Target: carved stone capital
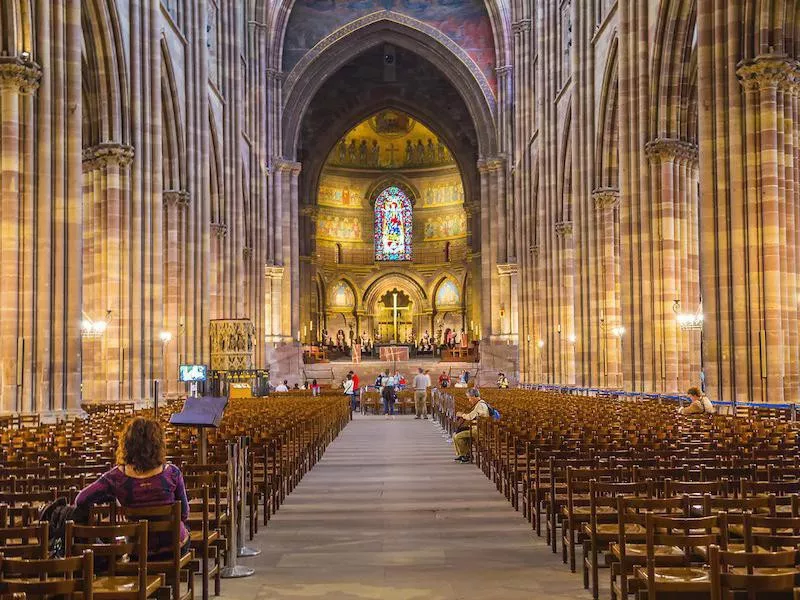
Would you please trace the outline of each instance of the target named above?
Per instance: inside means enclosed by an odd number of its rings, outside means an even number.
[[[555,230],[556,234],[562,237],[566,237],[572,235],[573,231],[573,225],[572,221],[560,221],[555,224]]]
[[[619,203],[619,190],[615,188],[601,188],[593,191],[592,196],[595,209],[599,211],[616,208]]]
[[[163,204],[165,208],[175,207],[181,209],[189,205],[189,192],[185,190],[164,190],[162,193]]]
[[[505,66],[495,67],[495,71],[498,77],[503,77],[509,75],[513,72],[513,65],[503,65]]]
[[[129,166],[134,158],[134,148],[128,145],[115,142],[104,142],[97,145],[84,149],[82,153],[83,170],[88,171],[113,166],[121,168]]]
[[[769,87],[776,87],[795,88],[800,80],[800,63],[786,56],[762,55],[752,60],[740,63],[737,69],[737,75],[743,87],[749,91],[754,91]]]
[[[253,255],[253,248],[244,246],[242,249],[242,254],[243,258],[245,261],[250,260]]]
[[[273,157],[273,169],[278,172],[286,172],[298,176],[302,168],[302,163],[278,157]]]
[[[283,81],[285,77],[285,73],[283,73],[280,69],[266,68],[266,74],[268,79],[271,80]]]
[[[517,262],[511,263],[505,263],[497,265],[497,269],[500,276],[511,276],[517,274],[519,269]]]
[[[42,73],[41,67],[37,64],[31,61],[24,61],[17,57],[0,57],[0,90],[7,90],[14,91],[23,95],[28,95],[34,93],[38,88]]]
[[[536,258],[538,258],[539,254],[539,246],[534,244],[529,247],[529,251],[530,255]]]
[[[319,214],[319,207],[315,205],[304,205],[300,210],[300,215],[307,217],[313,220],[316,220]]]
[[[515,34],[526,32],[531,30],[531,19],[522,19],[513,23],[512,24],[512,32]]]
[[[215,234],[217,238],[222,239],[227,235],[228,228],[226,224],[222,223],[211,223],[211,231]]]
[[[284,267],[280,266],[270,265],[265,265],[265,276],[270,279],[277,280],[282,280],[284,273]]]
[[[699,151],[696,145],[682,140],[667,138],[658,138],[647,143],[645,147],[646,155],[655,162],[670,160],[674,161],[680,159],[684,160],[691,163],[696,163],[699,159]]]

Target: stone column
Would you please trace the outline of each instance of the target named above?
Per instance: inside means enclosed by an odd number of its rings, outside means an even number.
[[[291,297],[290,320],[290,330],[293,336],[301,330],[300,315],[301,296],[300,275],[300,246],[299,233],[300,229],[299,210],[299,177],[301,170],[300,163],[295,162],[290,165],[289,176],[291,243],[290,265],[291,269]]]
[[[231,316],[226,314],[224,298],[225,292],[225,275],[226,265],[224,261],[225,251],[225,243],[228,231],[228,227],[226,223],[219,222],[210,224],[210,229],[212,242],[211,247],[211,305],[210,309],[211,319],[219,319],[228,318]]]
[[[600,323],[602,339],[602,367],[599,386],[609,388],[620,388],[622,384],[621,359],[621,338],[612,334],[612,329],[621,325],[621,315],[617,291],[618,285],[617,279],[618,251],[616,240],[616,218],[615,213],[619,204],[619,189],[601,189],[592,193],[599,231],[598,235],[600,248],[598,255],[600,265]]]
[[[557,326],[559,345],[559,374],[560,382],[569,385],[575,383],[575,347],[576,335],[575,331],[574,290],[574,252],[573,223],[569,221],[560,221],[555,224],[555,233],[560,239],[559,249],[560,275],[561,289],[557,291],[560,302],[559,319]]]
[[[284,275],[284,268],[280,266],[272,265],[265,266],[265,315],[267,316],[266,335],[266,342],[274,345],[279,343],[285,341],[282,330],[282,321],[281,317],[282,311],[282,283]]]
[[[519,267],[517,263],[511,262],[507,263],[498,264],[497,268],[500,279],[500,287],[502,291],[501,307],[503,305],[505,314],[501,321],[501,328],[499,333],[507,343],[519,345]]]
[[[757,212],[757,219],[749,225],[751,230],[758,230],[758,236],[748,237],[751,244],[757,244],[758,265],[749,265],[755,271],[749,277],[761,282],[759,293],[763,303],[761,315],[756,315],[750,331],[758,330],[758,339],[761,343],[758,364],[760,368],[755,374],[754,388],[760,391],[759,397],[774,402],[797,401],[799,393],[795,380],[798,357],[797,332],[797,273],[795,213],[796,200],[790,189],[787,195],[785,147],[794,141],[793,119],[784,119],[785,105],[791,107],[797,96],[796,90],[800,76],[800,68],[795,61],[785,57],[769,55],[758,57],[741,65],[737,72],[745,92],[745,111],[748,157],[759,157],[749,174],[755,175],[755,181],[749,182],[747,201]],[[795,156],[788,158],[793,164]]]
[[[182,338],[185,334],[184,329],[184,315],[182,309],[181,284],[185,276],[181,261],[185,240],[183,235],[185,219],[190,197],[186,190],[165,190],[162,195],[164,214],[164,266],[163,270],[164,292],[163,329],[171,333],[174,339],[168,344],[165,354],[164,372],[168,375],[161,385],[164,394],[177,395],[180,391],[176,374],[182,358]]]
[[[122,378],[123,316],[127,312],[123,302],[123,286],[127,284],[122,277],[122,269],[125,228],[123,221],[125,191],[129,185],[129,168],[134,156],[133,148],[121,143],[107,142],[83,150],[84,192],[83,229],[84,254],[83,317],[92,322],[107,322],[103,335],[84,337],[82,345],[83,367],[83,397],[90,402],[118,402],[121,398],[123,383]]]
[[[20,296],[22,286],[20,265],[21,225],[21,185],[23,166],[21,162],[24,145],[24,134],[33,135],[33,132],[22,132],[22,108],[25,101],[23,96],[36,92],[41,74],[39,67],[33,63],[2,57],[0,61],[0,274],[3,284],[0,288],[0,412],[17,411],[24,409],[21,405],[22,379],[19,369],[22,365],[24,350],[24,339],[22,335]]]
[[[491,212],[492,208],[489,192],[489,164],[484,160],[478,162],[478,168],[480,179],[480,252],[481,261],[480,278],[481,313],[480,324],[480,338],[487,340],[492,330],[492,316],[493,310],[491,289],[492,289],[491,281],[493,277],[491,244],[492,234],[491,226],[492,218]]]

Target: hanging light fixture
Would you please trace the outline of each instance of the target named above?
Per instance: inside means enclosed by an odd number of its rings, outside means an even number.
[[[679,326],[683,330],[700,330],[703,328],[704,318],[702,311],[702,302],[699,303],[696,313],[686,313],[680,311],[681,304],[679,299],[675,299],[673,305],[673,311],[676,315],[676,320]]]

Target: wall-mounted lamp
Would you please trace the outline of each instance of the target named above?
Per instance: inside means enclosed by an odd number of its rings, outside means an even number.
[[[675,299],[672,307],[673,311],[676,315],[676,320],[679,326],[683,330],[701,330],[703,326],[704,318],[702,311],[702,303],[699,304],[697,310],[694,314],[690,313],[684,313],[680,311],[681,303],[679,299]]]

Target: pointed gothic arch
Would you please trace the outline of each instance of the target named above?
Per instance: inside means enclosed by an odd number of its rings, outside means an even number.
[[[388,43],[411,51],[433,64],[449,81],[461,96],[475,125],[478,138],[478,151],[483,156],[493,156],[498,150],[497,132],[495,127],[496,103],[488,82],[483,74],[465,52],[435,28],[404,15],[390,11],[383,11],[362,18],[335,32],[316,45],[313,51],[307,53],[288,75],[283,90],[283,152],[285,157],[296,158],[302,122],[309,105],[328,78],[351,60],[371,48]]]
[[[276,70],[280,70],[282,64],[286,33],[293,8],[296,0],[279,0],[273,3],[269,0],[258,0],[253,8],[255,15],[256,21],[267,24],[267,30],[273,32],[272,40],[269,46],[270,67]],[[511,20],[511,8],[506,0],[484,0],[492,28],[494,40],[496,60],[498,65],[507,65],[511,59],[513,35]]]
[[[34,53],[32,13],[32,0],[6,0],[0,4],[0,56],[17,56],[26,51],[30,53]]]
[[[116,5],[113,0],[86,0],[81,3],[83,112],[84,123],[83,132],[83,147],[90,147],[106,142],[130,144],[129,113],[129,103],[130,93],[128,84],[123,41]]]
[[[599,115],[600,119],[598,125],[594,177],[594,189],[619,189],[619,101],[618,54],[619,39],[615,37],[611,45],[604,75]]]
[[[162,120],[162,146],[163,168],[162,183],[165,190],[187,190],[185,156],[185,136],[181,111],[181,104],[178,94],[173,63],[166,40],[163,36],[160,41],[162,62],[161,76]]]
[[[659,14],[654,47],[652,69],[653,76],[650,90],[651,104],[655,109],[651,112],[650,139],[675,139],[688,142],[696,143],[696,128],[692,133],[689,129],[687,108],[691,105],[692,85],[694,81],[694,95],[696,95],[697,0],[668,0],[662,3]],[[695,116],[691,122],[697,122]]]

